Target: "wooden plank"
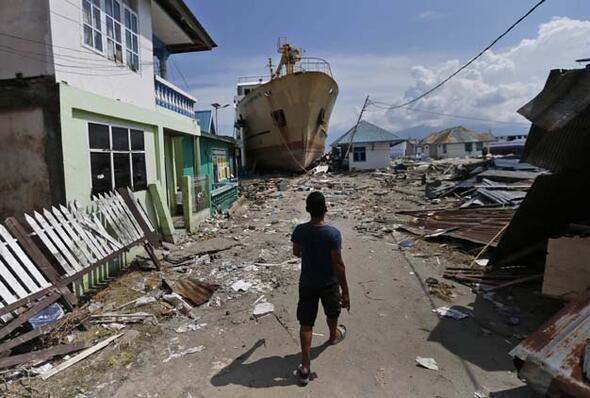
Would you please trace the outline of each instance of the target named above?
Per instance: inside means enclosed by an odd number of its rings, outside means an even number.
[[[8,305],[16,302],[18,299],[5,285],[1,280],[0,282],[0,297],[4,302],[0,306],[0,308],[5,307],[5,303]]]
[[[79,241],[79,246],[83,246],[86,250],[93,263],[103,256],[95,245],[93,240],[88,238],[86,233],[78,224],[73,217],[72,217],[64,206],[60,206],[60,209],[53,207],[53,213],[56,218],[72,236],[76,236]]]
[[[8,313],[26,305],[32,304],[36,300],[48,294],[53,291],[57,291],[57,287],[50,287],[29,295],[26,298],[18,300],[10,304],[0,308],[0,317]]]
[[[122,188],[119,190],[120,196],[125,203],[132,214],[141,227],[145,237],[149,240],[152,245],[160,245],[161,236],[155,230],[145,212],[143,208],[137,201],[135,197],[129,188]]]
[[[65,219],[57,208],[53,207],[51,212],[47,211],[46,218],[52,222],[56,222],[70,239],[76,247],[78,247],[81,252],[88,263],[96,262],[96,259],[91,250],[84,240],[70,225]],[[57,214],[59,218],[56,216]]]
[[[145,210],[130,188],[126,187],[126,191],[129,198],[133,204],[133,206],[128,204],[130,209],[136,208],[138,211],[142,219],[148,228],[149,231],[155,232],[156,228],[152,224]],[[124,189],[124,187],[120,192]]]
[[[78,302],[76,297],[65,285],[60,283],[58,272],[54,267],[47,259],[28,234],[22,225],[14,217],[10,217],[5,220],[5,224],[10,232],[18,241],[20,245],[35,265],[51,283],[54,286],[58,289],[64,298],[69,309],[74,308]],[[15,303],[0,310],[0,314],[6,313],[7,308],[17,308]],[[30,300],[41,296],[42,291],[29,297]]]
[[[125,212],[120,207],[112,197],[113,196],[107,197],[107,202],[110,208],[113,215],[118,221],[122,228],[124,228],[130,238],[134,240],[142,236],[142,234],[138,233],[132,223],[128,218]]]
[[[57,366],[42,374],[41,373],[41,377],[44,381],[48,379],[54,375],[66,369],[96,352],[101,350],[118,338],[120,337],[125,333],[119,333],[121,334],[114,335],[87,349]]]
[[[102,229],[97,227],[97,225],[102,227],[102,225],[89,215],[85,214],[83,210],[79,208],[79,204],[75,201],[71,209],[71,213],[75,218],[80,226],[86,231],[88,236],[95,240],[96,244],[101,247],[104,252],[104,255],[108,255],[113,249],[112,243],[109,244],[107,237],[103,235]],[[119,243],[114,247],[119,247]],[[109,237],[108,233],[105,234]]]
[[[99,210],[105,217],[107,221],[116,234],[118,239],[122,242],[126,244],[133,240],[131,236],[128,233],[125,227],[120,225],[119,221],[113,214],[109,203],[104,198],[101,194],[96,200],[99,205]]]
[[[127,205],[123,200],[119,193],[115,192],[113,194],[113,199],[118,206],[124,213],[131,223],[137,233],[137,237],[145,236],[145,234],[135,217],[130,210]]]
[[[588,267],[588,260],[590,257],[590,238],[568,237],[563,237],[556,239],[549,239],[546,260],[542,290],[542,294],[551,297],[569,300],[574,299],[581,293],[587,290],[590,286],[590,267]]]
[[[34,214],[36,220],[46,234],[52,241],[57,248],[63,255],[72,267],[77,270],[83,268],[83,266],[72,251],[66,242],[61,236],[59,231],[54,229],[51,225],[43,216],[43,215],[35,211]]]
[[[86,342],[77,342],[79,343],[57,345],[47,349],[30,352],[23,354],[0,358],[0,369],[12,367],[26,362],[33,361],[40,363],[47,361],[56,356],[64,355],[90,347],[90,343]]]
[[[96,215],[92,215],[92,225],[95,231],[105,239],[110,247],[109,251],[116,249],[120,249],[124,247],[124,244],[115,239],[105,228]]]
[[[15,293],[17,297],[21,299],[26,297],[32,292],[28,292],[25,288],[12,274],[6,266],[6,264],[2,261],[0,261],[0,275],[4,280],[7,286]]]
[[[520,278],[489,288],[485,289],[481,289],[485,292],[489,292],[499,290],[508,287],[520,284],[528,283],[543,278],[543,274],[536,274],[538,275],[534,275]]]
[[[0,353],[8,351],[22,344],[47,333],[54,329],[57,323],[56,321],[55,323],[34,329],[30,331],[20,335],[12,339],[6,341],[0,344]]]
[[[30,293],[36,292],[42,288],[29,276],[29,275],[21,265],[18,261],[8,249],[7,244],[0,241],[0,257],[8,267],[7,269],[9,273],[16,277],[20,284]],[[7,279],[6,282],[10,283]]]
[[[40,287],[45,288],[50,286],[50,284],[46,278],[42,274],[29,258],[24,252],[21,248],[16,239],[12,237],[8,231],[4,226],[0,224],[0,235],[8,245],[11,250],[15,253],[19,260],[32,276],[36,281]]]
[[[71,267],[66,259],[55,246],[50,239],[43,230],[37,223],[33,218],[25,214],[26,221],[31,227],[45,246],[50,253],[52,254],[63,269],[66,274],[69,274],[75,272],[75,269]]]
[[[2,328],[0,330],[0,339],[4,338],[42,310],[57,301],[60,297],[60,295],[54,292],[43,299],[34,305],[29,309],[21,314],[15,319]]]
[[[60,204],[60,210],[64,216],[72,226],[85,240],[92,247],[95,254],[97,258],[101,258],[108,255],[108,251],[101,245],[102,238],[97,238],[95,234],[91,233],[85,228],[81,225],[74,213],[77,211],[72,211],[64,206]]]
[[[67,233],[60,223],[57,220],[47,209],[43,209],[43,215],[39,214],[39,218],[42,218],[42,221],[48,223],[48,228],[52,229],[58,239],[64,244],[64,248],[70,253],[71,253],[75,262],[83,267],[87,266],[89,264],[89,260],[79,247],[75,243]]]

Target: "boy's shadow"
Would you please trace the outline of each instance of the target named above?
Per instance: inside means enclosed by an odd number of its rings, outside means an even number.
[[[232,384],[241,385],[252,388],[282,387],[297,384],[297,380],[294,373],[300,362],[300,354],[293,354],[282,357],[280,356],[274,356],[260,359],[251,363],[244,363],[260,346],[265,345],[265,339],[260,339],[247,351],[238,357],[230,364],[221,370],[209,380],[213,386],[226,386]],[[311,360],[316,359],[329,345],[327,342],[311,349]],[[312,379],[316,375],[312,372]]]

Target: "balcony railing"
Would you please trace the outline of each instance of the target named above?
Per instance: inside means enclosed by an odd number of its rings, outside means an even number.
[[[194,111],[196,99],[171,83],[157,75],[154,76],[155,82],[155,87],[156,105],[173,111],[189,117],[194,118]]]

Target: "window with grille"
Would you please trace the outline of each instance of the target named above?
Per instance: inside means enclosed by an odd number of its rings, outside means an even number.
[[[83,36],[84,44],[101,52],[103,51],[102,34],[102,26],[101,15],[100,0],[82,0],[83,22]]]
[[[125,127],[94,123],[88,123],[88,130],[90,153],[92,188],[92,195],[98,194],[122,187],[129,187],[135,191],[146,189],[147,185],[144,131]]]
[[[465,151],[468,152],[472,152],[473,150],[473,143],[465,143]]]

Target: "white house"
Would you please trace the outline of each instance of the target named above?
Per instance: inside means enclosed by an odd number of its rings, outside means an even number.
[[[453,158],[478,157],[482,156],[484,148],[491,142],[497,140],[491,133],[480,133],[467,129],[462,126],[457,126],[433,133],[421,141],[419,146],[422,156],[427,156],[434,159]]]
[[[338,148],[341,156],[346,157],[341,160],[348,165],[349,170],[375,169],[384,168],[389,167],[390,161],[390,149],[391,147],[404,141],[404,140],[390,132],[366,121],[361,121],[356,128],[352,128],[336,140],[331,144],[332,148]]]

